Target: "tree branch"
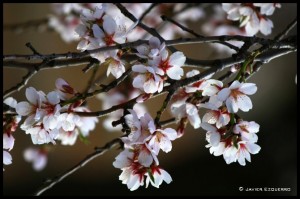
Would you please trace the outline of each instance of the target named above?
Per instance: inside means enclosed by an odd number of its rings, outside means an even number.
[[[279,33],[275,38],[274,40],[277,41],[282,40],[286,35],[287,37],[287,35],[297,24],[297,18],[295,19],[288,25],[286,29],[283,30],[283,32]]]
[[[205,37],[201,35],[186,27],[170,18],[164,15],[160,17],[162,18],[162,20],[171,22],[173,24],[177,26],[183,30],[195,36],[196,37],[200,38],[204,38]],[[239,51],[239,48],[229,43],[220,41],[216,41],[218,42],[214,42],[212,43],[217,43],[222,44],[236,51]]]
[[[35,196],[39,196],[40,195],[61,181],[65,178],[72,174],[76,171],[83,167],[88,163],[94,159],[102,155],[114,147],[119,145],[120,147],[122,142],[119,138],[117,138],[107,143],[102,147],[97,148],[96,147],[94,152],[88,155],[82,160],[77,164],[60,175],[57,176],[51,179],[46,180],[44,184],[34,193]]]

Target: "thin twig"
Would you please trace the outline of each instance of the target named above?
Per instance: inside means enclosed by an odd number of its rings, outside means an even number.
[[[287,37],[287,35],[297,24],[297,18],[295,19],[288,25],[286,29],[283,30],[283,32],[279,33],[275,38],[274,40],[277,41],[282,40],[286,35]]]
[[[27,74],[26,75],[22,77],[22,81],[17,84],[4,92],[3,95],[3,99],[7,98],[8,96],[17,91],[20,91],[27,83],[31,77],[39,71],[41,67],[42,67],[48,63],[48,61],[44,60],[41,64],[36,67],[32,68],[29,69]]]
[[[107,85],[102,85],[102,88],[89,93],[85,93],[77,95],[77,96],[66,101],[61,104],[62,106],[68,104],[73,103],[79,100],[84,100],[88,98],[92,97],[98,94],[105,92],[107,92],[118,85],[129,76],[132,71],[133,70],[129,69],[124,73],[117,79],[116,79],[109,84]],[[101,115],[100,115],[98,116],[103,116]]]
[[[179,23],[172,19],[164,15],[160,17],[162,18],[162,20],[171,22],[172,23],[182,29],[182,30],[187,32],[195,36],[200,38],[204,38],[205,37],[188,28]],[[218,42],[214,42],[212,43],[217,43],[222,44],[236,51],[239,51],[239,48],[229,43],[221,41],[216,41]]]
[[[158,125],[160,124],[160,120],[161,116],[167,107],[167,106],[175,92],[176,89],[170,89],[170,90],[167,95],[163,103],[163,104],[159,110],[158,112],[157,110],[157,114],[154,121],[156,122],[154,123]]]
[[[136,47],[140,45],[148,43],[148,40],[138,40],[138,41],[123,43],[125,44],[118,44],[111,46],[106,46],[91,50],[87,50],[82,52],[71,52],[59,54],[48,54],[40,55],[36,54],[32,55],[3,55],[3,60],[8,60],[25,59],[29,60],[42,59],[40,60],[49,59],[61,59],[82,58],[89,57],[91,54],[119,49],[130,48]],[[254,44],[257,43],[263,45],[272,41],[268,39],[256,37],[243,36],[237,35],[233,36],[229,35],[223,35],[221,36],[213,36],[201,38],[182,38],[171,40],[163,40],[167,46],[179,45],[194,44],[208,43],[222,41],[237,41],[250,42]]]
[[[146,17],[146,16],[150,11],[151,13],[151,10],[156,6],[160,4],[158,3],[152,3],[144,12],[139,19],[139,21],[143,21],[144,17]]]
[[[38,196],[45,192],[47,190],[51,188],[55,185],[61,181],[65,178],[72,174],[76,171],[83,167],[94,159],[102,155],[111,149],[116,146],[121,145],[121,140],[118,138],[117,138],[107,143],[102,147],[95,148],[95,151],[87,156],[77,164],[60,175],[57,176],[51,179],[46,180],[43,186],[37,190],[34,194],[36,196]]]

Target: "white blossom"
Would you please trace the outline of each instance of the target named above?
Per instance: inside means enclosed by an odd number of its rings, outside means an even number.
[[[258,138],[256,134],[259,130],[260,125],[253,121],[249,122],[245,121],[240,121],[234,126],[233,131],[235,134],[239,134],[241,135],[241,139],[248,142],[257,142]]]
[[[251,108],[252,110],[252,104],[251,99],[246,95],[253,95],[257,90],[257,86],[253,83],[240,83],[239,81],[235,80],[230,86],[229,88],[224,88],[217,94],[218,100],[223,101],[221,102],[226,101],[226,105],[229,113],[235,113],[240,109],[245,112],[248,112]]]
[[[47,163],[47,155],[45,151],[41,149],[33,148],[28,148],[24,151],[23,156],[24,154],[24,159],[28,162],[32,162],[34,170],[39,171],[43,170],[45,167]]]
[[[153,60],[149,60],[149,65],[157,67],[156,69],[156,73],[162,76],[166,74],[169,78],[177,80],[181,79],[184,73],[183,69],[181,68],[184,64],[186,59],[185,55],[181,52],[178,51],[169,56],[168,57],[168,52],[167,50],[163,50],[160,54],[160,55],[156,57],[155,56]]]
[[[171,181],[172,183],[172,179],[169,173],[163,169],[157,166],[152,166],[151,169],[151,175],[153,176],[154,182],[152,181],[150,176],[148,172],[146,175],[146,188],[148,187],[149,183],[150,182],[153,187],[159,188],[159,187],[162,183],[164,180],[168,185]]]
[[[183,118],[187,117],[191,125],[196,129],[200,127],[201,121],[200,116],[199,118],[198,108],[193,104],[186,102],[181,103],[179,100],[179,103],[173,103],[171,106],[171,111],[172,115],[176,117],[179,120]]]
[[[156,73],[154,68],[150,66],[140,65],[135,65],[133,66],[132,67],[132,71],[137,72],[138,74],[134,79],[132,85],[134,86],[132,87],[138,88],[142,90],[147,93],[150,93],[161,92],[163,88],[163,79],[158,75]]]

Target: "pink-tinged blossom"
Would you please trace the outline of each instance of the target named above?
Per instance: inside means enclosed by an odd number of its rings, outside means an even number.
[[[252,95],[256,93],[257,89],[256,85],[253,83],[240,83],[239,81],[235,80],[230,86],[229,88],[224,88],[217,94],[218,100],[223,101],[221,102],[225,101],[229,113],[235,113],[240,109],[245,112],[248,112],[251,108],[252,110],[252,104],[251,99],[246,95]]]
[[[201,121],[200,116],[199,118],[198,108],[193,104],[186,102],[181,103],[181,101],[180,101],[173,103],[171,106],[171,111],[172,115],[176,117],[177,120],[181,120],[183,118],[188,118],[189,121],[192,126],[196,129],[200,127]]]
[[[47,163],[47,153],[44,149],[32,148],[28,148],[24,151],[23,156],[24,154],[24,159],[28,162],[32,162],[33,167],[35,171],[40,171],[44,169]]]
[[[165,152],[167,153],[171,151],[172,147],[172,145],[171,141],[175,140],[177,137],[177,133],[174,129],[170,128],[165,128],[167,129],[156,129],[156,130],[153,134],[148,144],[151,149],[155,155],[158,155],[160,149]]]
[[[144,185],[144,176],[146,172],[146,168],[142,165],[134,160],[136,155],[130,149],[126,149],[120,153],[116,158],[117,159],[113,162],[113,166],[122,170],[122,172],[120,176],[119,175],[119,180],[121,180],[123,184],[127,184],[128,190],[129,188],[132,192],[133,191]]]
[[[230,146],[227,146],[225,150],[224,151],[223,156],[227,164],[238,161],[239,164],[243,166],[247,165],[246,164],[246,160],[250,162],[251,162],[251,158],[250,154],[256,154],[260,151],[261,147],[258,145],[257,144],[245,141],[238,141],[237,144],[238,148],[237,149],[234,145]]]
[[[142,58],[151,58],[151,59],[155,57],[160,55],[160,54],[165,48],[165,43],[161,44],[160,40],[156,37],[151,37],[149,40],[149,45],[145,44],[141,45],[136,48],[138,52],[136,55]]]
[[[61,99],[64,100],[66,100],[74,96],[77,92],[75,89],[70,86],[68,82],[67,82],[63,79],[62,78],[58,78],[55,83],[57,91],[56,89],[56,91]]]
[[[219,92],[223,86],[223,84],[221,81],[213,79],[210,79],[211,76],[208,76],[203,79],[185,87],[185,92],[189,93],[193,93],[197,91],[201,91],[203,96],[212,96]],[[187,78],[189,78],[199,74],[201,73],[197,70],[191,70],[193,71],[189,71],[186,75]]]
[[[48,130],[47,130],[44,128],[42,123],[39,123],[34,126],[26,130],[26,134],[30,134],[33,144],[46,144],[50,142],[54,144],[55,144],[55,139],[57,138],[59,131],[58,133],[58,129]]]
[[[20,115],[12,116],[4,114],[3,115],[3,133],[8,135],[9,136],[14,132],[15,132],[21,119],[21,117]],[[15,109],[17,105],[17,101],[13,98],[12,97],[8,97],[2,102],[7,105],[12,109]]]
[[[165,74],[170,78],[175,80],[179,80],[183,76],[184,72],[182,68],[181,68],[184,64],[186,59],[185,55],[181,52],[178,51],[169,56],[167,50],[163,50],[160,54],[160,55],[156,57],[155,56],[153,60],[149,60],[149,65],[157,67],[156,68],[156,73],[162,76],[166,75]]]
[[[241,139],[248,142],[257,142],[258,138],[256,134],[259,131],[260,125],[253,121],[249,122],[240,120],[235,126],[234,125],[233,131],[235,134],[239,134],[241,135]]]
[[[118,179],[122,181],[122,183],[127,185],[128,189],[133,191],[144,185],[145,178],[146,176],[146,188],[149,184],[149,181],[153,176],[154,182],[150,181],[153,186],[158,188],[163,181],[167,182],[169,184],[172,180],[171,176],[164,170],[157,166],[157,161],[154,162],[151,157],[147,154],[143,154],[142,156],[146,155],[145,158],[141,158],[141,153],[140,155],[141,149],[145,146],[139,146],[136,148],[126,148],[114,159],[117,159],[113,162],[113,166],[122,170],[122,172]]]
[[[107,70],[107,76],[111,73],[115,78],[119,78],[125,71],[125,62],[122,60],[120,58],[117,53],[117,51],[110,51],[110,57],[106,59],[104,65],[108,65]]]
[[[219,128],[225,126],[229,123],[230,119],[230,115],[227,110],[228,109],[224,108],[221,107],[223,103],[218,100],[216,95],[210,97],[209,101],[203,104],[200,104],[199,106],[204,108],[209,109],[204,115],[202,119],[202,121],[210,124],[216,124],[216,127]]]
[[[156,128],[154,122],[154,121],[151,116],[147,113],[146,112],[143,116],[139,117],[138,116],[134,110],[127,110],[131,113],[130,114],[125,116],[126,122],[129,127],[131,130],[131,132],[127,137],[121,138],[124,143],[128,145],[139,144],[143,144],[147,141],[151,139],[151,135],[155,132]]]
[[[58,117],[60,114],[59,110],[60,112],[61,107],[59,103],[60,103],[60,98],[59,94],[55,91],[51,91],[53,92],[49,92],[46,97],[47,99],[47,101],[43,103],[43,107],[42,107],[45,113],[44,117],[43,118],[43,124],[45,129],[51,129],[51,130],[56,128],[58,124]]]
[[[142,90],[147,93],[150,93],[161,92],[163,88],[163,80],[160,76],[156,74],[155,69],[154,67],[142,65],[140,64],[141,65],[136,65],[132,66],[132,71],[138,73],[138,75],[134,78],[133,83],[132,82],[133,87],[138,88]]]
[[[261,33],[265,35],[269,35],[271,32],[273,27],[273,23],[270,19],[266,18],[265,14],[269,15],[273,14],[275,7],[281,7],[279,6],[274,6],[275,4],[272,7],[269,3],[269,5],[247,3],[243,4],[239,3],[223,3],[222,6],[224,10],[228,13],[227,19],[235,21],[240,20],[240,27],[245,27],[245,30],[249,36],[255,35],[256,33],[260,31]],[[258,8],[262,8],[260,10],[260,12]]]
[[[148,172],[146,175],[146,188],[148,187],[149,183],[150,182],[153,187],[159,188],[159,187],[162,183],[164,181],[168,184],[172,182],[172,179],[169,173],[163,169],[158,166],[154,165],[150,167],[150,174]],[[154,183],[151,179],[150,175],[152,175],[153,177]]]

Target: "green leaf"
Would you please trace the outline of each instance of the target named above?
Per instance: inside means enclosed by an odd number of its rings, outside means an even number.
[[[79,137],[80,141],[81,141],[85,144],[87,145],[91,143],[90,142],[87,137],[86,138],[78,128],[79,133]]]
[[[155,185],[155,180],[153,175],[151,171],[151,169],[148,169],[147,171],[150,177],[150,179]]]
[[[238,143],[237,145],[238,135],[234,135],[236,136],[233,136],[232,140],[233,142],[233,146],[238,149]]]

